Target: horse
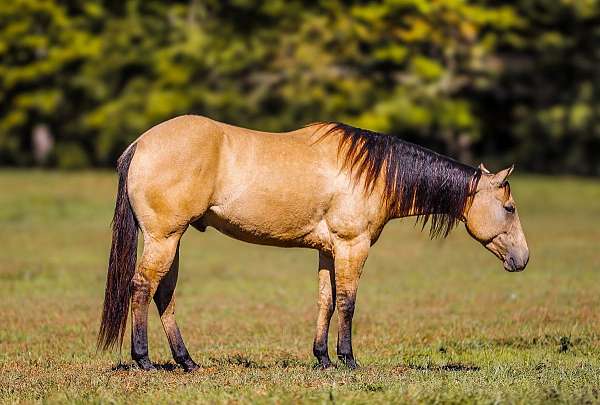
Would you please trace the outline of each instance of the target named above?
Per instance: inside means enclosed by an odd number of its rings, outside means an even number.
[[[394,136],[374,132],[335,122],[320,122],[286,133],[262,132],[238,127],[200,116],[186,115],[160,123],[143,134],[128,147],[118,160],[117,169],[119,177],[103,310],[97,346],[104,351],[122,345],[129,309],[131,305],[131,356],[141,370],[155,369],[148,355],[147,316],[150,299],[154,300],[175,361],[188,373],[199,367],[190,356],[176,322],[174,291],[177,283],[180,238],[190,226],[202,232],[209,226],[233,238],[255,244],[314,249],[318,251],[318,311],[313,350],[318,366],[324,369],[332,367],[327,344],[330,321],[337,306],[338,313],[337,358],[350,369],[357,368],[352,345],[352,322],[359,280],[370,248],[378,239],[386,223],[392,219],[413,216],[424,227],[430,223],[430,237],[445,237],[460,222],[465,223],[468,233],[500,259],[507,271],[522,271],[529,261],[529,251],[508,180],[514,166],[493,174],[482,165],[475,168]],[[138,230],[143,233],[143,251],[136,266]]]

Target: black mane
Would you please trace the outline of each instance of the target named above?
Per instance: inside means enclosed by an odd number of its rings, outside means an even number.
[[[433,239],[438,236],[446,237],[462,218],[468,200],[475,191],[482,171],[461,163],[423,147],[403,140],[395,136],[378,133],[335,122],[324,124],[331,125],[325,135],[336,133],[341,135],[338,153],[345,152],[344,163],[357,180],[364,177],[365,191],[372,193],[376,180],[384,174],[384,203],[389,207],[391,215],[398,217],[417,214],[417,221],[422,223],[423,228],[431,221],[430,235]]]

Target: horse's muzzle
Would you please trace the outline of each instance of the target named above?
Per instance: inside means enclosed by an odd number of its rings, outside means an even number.
[[[529,259],[529,251],[527,250],[526,252],[519,254],[515,254],[511,253],[507,255],[504,261],[504,267],[506,271],[513,272],[519,272],[525,269],[528,263]]]

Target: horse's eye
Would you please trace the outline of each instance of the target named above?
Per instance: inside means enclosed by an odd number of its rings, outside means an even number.
[[[515,206],[513,204],[509,204],[504,206],[505,210],[510,213],[514,213],[515,211]]]

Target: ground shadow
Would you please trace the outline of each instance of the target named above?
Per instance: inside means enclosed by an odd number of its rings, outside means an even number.
[[[240,366],[245,368],[258,369],[264,369],[269,367],[269,365],[252,359],[248,357],[238,353],[233,355],[221,358],[211,357],[209,359],[212,364],[216,366]]]
[[[441,365],[429,364],[421,365],[409,364],[407,367],[410,369],[420,371],[432,371],[455,372],[463,372],[478,371],[482,368],[471,364],[455,363],[446,363],[448,364]]]
[[[142,370],[134,363],[129,363],[127,364],[123,363],[119,363],[111,368],[111,371],[135,371]],[[181,368],[176,364],[171,362],[157,363],[153,362],[155,368],[160,371],[174,371]]]

